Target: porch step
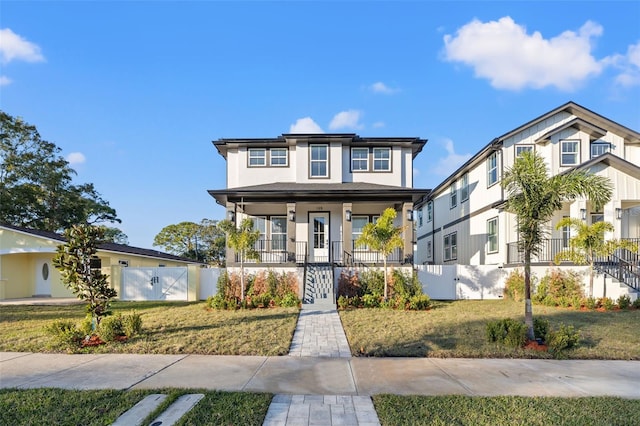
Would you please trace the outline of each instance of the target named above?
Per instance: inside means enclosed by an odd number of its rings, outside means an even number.
[[[302,308],[307,309],[317,310],[336,309],[334,290],[333,269],[331,264],[311,264],[307,265],[307,270],[304,289],[303,303]]]

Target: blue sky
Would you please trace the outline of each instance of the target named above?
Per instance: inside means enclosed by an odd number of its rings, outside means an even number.
[[[490,2],[321,2],[21,1],[3,0],[0,9],[0,109],[37,126],[43,139],[56,143],[78,173],[77,182],[92,182],[117,211],[132,246],[151,247],[154,236],[166,225],[205,218],[223,219],[224,211],[205,190],[225,188],[225,163],[210,142],[221,137],[273,137],[294,131],[353,132],[365,136],[416,136],[430,140],[415,162],[415,187],[432,188],[490,140],[570,100],[635,130],[640,130],[640,1]]]

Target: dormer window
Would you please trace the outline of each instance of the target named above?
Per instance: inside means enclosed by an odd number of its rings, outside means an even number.
[[[561,166],[572,166],[578,164],[579,154],[580,140],[561,140]]]
[[[533,153],[534,149],[534,145],[515,145],[515,155],[516,159],[521,156],[524,152],[529,152]]]
[[[591,144],[591,158],[595,158],[611,151],[611,145],[608,143],[600,142],[595,142]]]

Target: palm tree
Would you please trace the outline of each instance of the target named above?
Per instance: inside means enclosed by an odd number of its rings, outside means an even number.
[[[244,261],[250,259],[259,260],[259,255],[255,248],[255,244],[258,240],[260,236],[260,230],[253,230],[254,224],[250,218],[245,218],[237,229],[234,223],[228,220],[221,221],[218,226],[227,234],[227,243],[228,247],[233,249],[239,254],[241,274],[241,301],[244,301],[244,292],[245,288],[244,281]]]
[[[587,197],[598,210],[612,198],[612,186],[609,179],[576,169],[550,177],[543,157],[536,153],[526,152],[519,156],[512,167],[507,169],[502,184],[508,194],[505,210],[517,216],[517,230],[519,234],[519,249],[524,252],[525,308],[525,321],[528,337],[534,339],[531,299],[531,257],[538,253],[547,233],[544,225],[551,220],[554,213],[562,208],[564,202],[572,201],[579,197]]]
[[[587,225],[584,221],[573,218],[565,218],[556,225],[557,229],[569,226],[574,230],[576,235],[570,239],[570,248],[558,253],[555,257],[555,262],[558,263],[562,260],[567,260],[579,264],[589,264],[589,297],[593,297],[594,262],[597,257],[605,256],[609,256],[614,253],[617,249],[626,249],[632,251],[637,252],[638,248],[636,244],[629,241],[621,241],[614,239],[604,241],[604,233],[614,231],[614,226],[608,222],[597,222],[591,225]],[[603,296],[606,297],[606,286]]]
[[[388,300],[388,284],[387,261],[388,257],[394,249],[401,248],[404,243],[401,235],[404,228],[394,226],[394,220],[397,214],[393,208],[387,208],[378,219],[375,223],[367,223],[363,228],[362,233],[355,243],[358,246],[367,246],[371,249],[378,252],[383,256],[384,274],[384,300]]]

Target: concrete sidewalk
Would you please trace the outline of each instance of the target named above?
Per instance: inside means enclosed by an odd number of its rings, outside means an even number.
[[[0,388],[29,388],[52,387],[71,389],[129,389],[170,387],[211,389],[230,391],[250,391],[297,395],[353,395],[364,396],[385,393],[408,395],[444,395],[457,394],[479,396],[512,395],[533,396],[613,396],[640,399],[640,361],[603,361],[595,360],[573,361],[510,359],[365,358],[340,358],[176,355],[84,354],[78,355],[1,352],[0,357]]]

